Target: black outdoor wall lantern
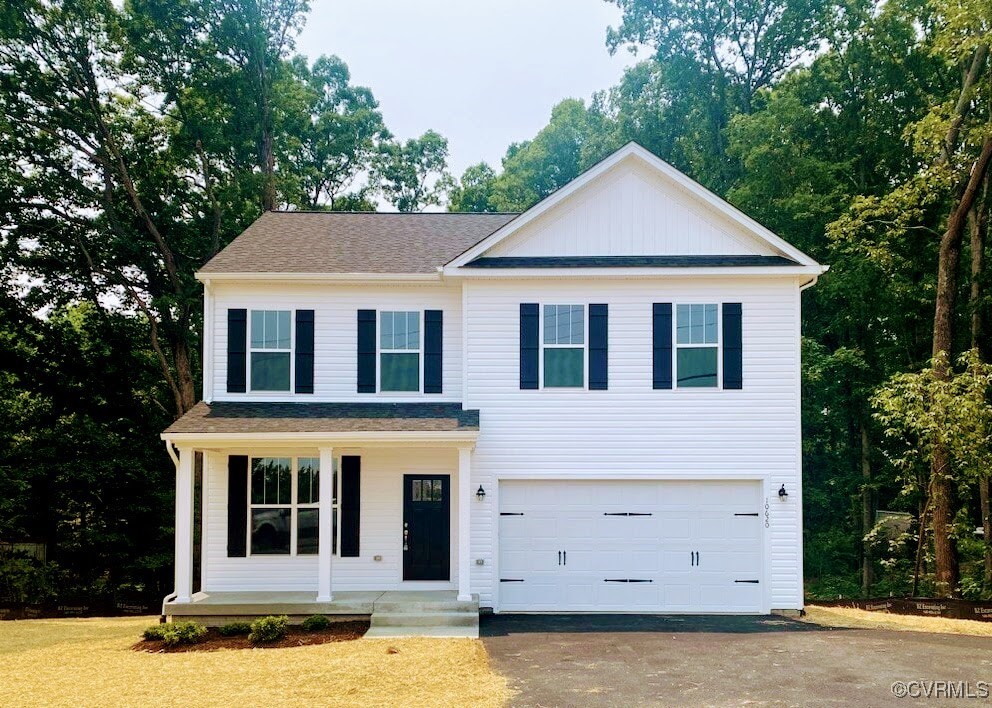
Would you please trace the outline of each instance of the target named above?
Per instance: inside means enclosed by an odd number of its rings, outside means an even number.
[[[482,488],[481,484],[476,493],[477,498],[480,502],[484,500],[486,493],[483,487]]]
[[[778,495],[781,501],[787,500],[788,494],[783,483],[778,492]]]

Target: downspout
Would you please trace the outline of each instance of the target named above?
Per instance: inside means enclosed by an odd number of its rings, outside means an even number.
[[[177,597],[177,592],[173,591],[164,597],[162,603],[162,609],[160,617],[160,623],[166,623],[166,612],[165,605]],[[164,440],[166,449],[176,468],[178,474],[179,458],[170,440]]]

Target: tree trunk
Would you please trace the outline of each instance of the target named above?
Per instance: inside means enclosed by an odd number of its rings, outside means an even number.
[[[861,427],[861,457],[862,479],[861,499],[862,507],[862,592],[866,597],[870,596],[871,588],[874,582],[874,569],[872,553],[870,543],[864,538],[873,529],[873,497],[871,483],[870,447],[867,427],[862,420]]]
[[[989,213],[989,173],[985,178],[982,198],[972,209],[970,214],[971,278],[969,298],[971,313],[971,348],[977,351],[982,361],[987,361],[987,353],[984,344],[984,306],[982,302],[984,270],[984,246],[987,233]],[[983,582],[986,589],[992,587],[992,509],[990,509],[990,478],[986,475],[978,480],[981,516],[984,542],[984,565]]]
[[[975,161],[961,197],[949,217],[946,229],[941,240],[938,264],[938,276],[933,335],[934,374],[940,378],[949,378],[953,340],[953,318],[958,285],[958,271],[962,238],[968,215],[974,205],[992,157],[992,135],[984,140],[981,152]],[[956,546],[952,534],[954,487],[950,469],[950,458],[945,446],[937,445],[934,450],[931,468],[933,483],[933,523],[936,575],[936,588],[938,597],[954,597],[958,592],[958,562]]]

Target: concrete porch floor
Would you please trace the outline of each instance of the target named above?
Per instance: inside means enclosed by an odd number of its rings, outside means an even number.
[[[269,615],[288,615],[294,622],[314,614],[335,615],[341,618],[367,618],[376,613],[408,613],[441,612],[478,614],[478,597],[474,595],[472,601],[458,601],[455,590],[433,591],[348,591],[334,592],[332,602],[317,602],[313,592],[273,591],[205,592],[194,593],[191,603],[164,602],[163,612],[170,620],[193,618],[209,626],[220,625],[238,618]]]

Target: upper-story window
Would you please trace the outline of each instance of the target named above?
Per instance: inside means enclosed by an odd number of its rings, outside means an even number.
[[[414,311],[381,311],[380,316],[380,390],[386,392],[419,392],[421,388],[421,335],[420,312]]]
[[[718,379],[719,343],[718,304],[679,304],[676,308],[676,376],[677,386],[681,388],[694,387],[717,387],[719,383]]]
[[[252,310],[250,320],[250,386],[252,391],[289,391],[291,382],[291,354],[292,350],[291,311],[275,310]]]
[[[548,388],[584,388],[585,356],[586,346],[585,309],[584,305],[543,305],[543,387]]]

